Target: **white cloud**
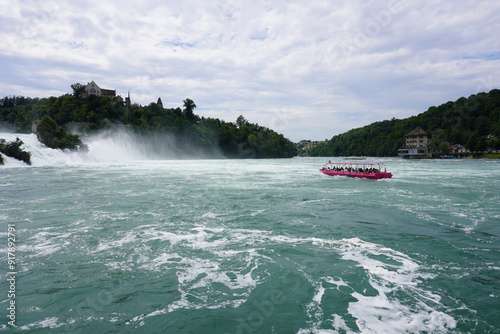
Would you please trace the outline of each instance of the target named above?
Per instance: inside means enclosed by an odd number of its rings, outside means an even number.
[[[69,92],[71,83],[94,81],[123,95],[129,90],[135,103],[147,104],[161,98],[166,106],[178,107],[186,97],[195,100],[200,115],[234,121],[241,113],[249,120],[278,130],[293,140],[330,138],[334,135],[379,120],[405,117],[425,111],[429,106],[499,87],[500,40],[496,36],[499,26],[500,3],[493,1],[461,1],[444,0],[431,2],[400,0],[374,1],[264,1],[219,0],[209,1],[97,1],[77,2],[50,0],[45,2],[0,0],[0,36],[3,46],[0,50],[0,95],[50,96]]]

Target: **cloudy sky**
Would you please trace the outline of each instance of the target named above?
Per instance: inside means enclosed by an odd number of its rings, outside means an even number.
[[[303,139],[322,140],[351,129],[394,117],[403,118],[423,112],[430,106],[500,87],[500,0],[443,0],[439,1],[407,0],[237,0],[130,1],[0,0],[0,96],[21,95],[33,97],[58,96],[72,91],[70,85],[77,82],[85,84],[93,79],[101,88],[114,89],[124,97],[130,89],[132,102],[145,105],[161,97],[165,107],[181,107],[184,99],[191,98],[197,105],[196,114],[234,122],[240,114],[251,122],[272,128],[295,142]]]

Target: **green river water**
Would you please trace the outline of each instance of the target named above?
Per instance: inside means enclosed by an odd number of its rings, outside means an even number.
[[[436,160],[414,161],[369,158],[367,162],[384,162],[393,179],[371,180],[327,176],[318,172],[325,161],[343,158],[298,158],[277,160],[147,160],[128,147],[120,154],[121,144],[104,141],[91,143],[88,157],[42,148],[32,134],[20,136],[33,155],[31,168],[9,158],[0,169],[0,237],[2,256],[0,276],[0,331],[16,333],[500,333],[500,160]],[[11,301],[15,302],[15,327],[9,317]],[[9,249],[8,237],[15,236],[15,249]],[[7,259],[16,257],[10,268]],[[13,286],[16,295],[8,297]],[[14,134],[3,134],[9,141]]]

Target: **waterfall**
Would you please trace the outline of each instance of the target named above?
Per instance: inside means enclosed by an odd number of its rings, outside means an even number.
[[[132,134],[122,131],[116,131],[111,133],[101,133],[83,139],[84,143],[88,145],[90,151],[86,152],[79,152],[49,148],[39,142],[35,134],[24,134],[0,132],[0,139],[5,139],[7,142],[14,141],[17,137],[23,141],[23,149],[31,153],[32,166],[53,166],[76,165],[105,162],[122,162],[140,160],[145,160],[155,157],[151,153],[146,150],[145,146],[140,144]],[[4,158],[5,167],[15,167],[28,166],[20,161],[2,154]]]

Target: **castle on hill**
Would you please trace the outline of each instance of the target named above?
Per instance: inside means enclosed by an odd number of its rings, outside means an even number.
[[[86,85],[82,91],[79,96],[83,98],[90,97],[88,96],[94,95],[99,97],[105,95],[109,97],[116,97],[116,90],[100,88],[93,80]],[[127,120],[131,119],[130,118],[130,111],[131,107],[130,92],[129,92],[127,97],[126,97],[124,102]]]
[[[98,96],[107,95],[111,97],[115,97],[116,95],[116,90],[105,89],[101,88],[93,81],[90,81],[84,88],[84,89],[80,95],[80,97],[89,97],[90,95],[94,95]]]

